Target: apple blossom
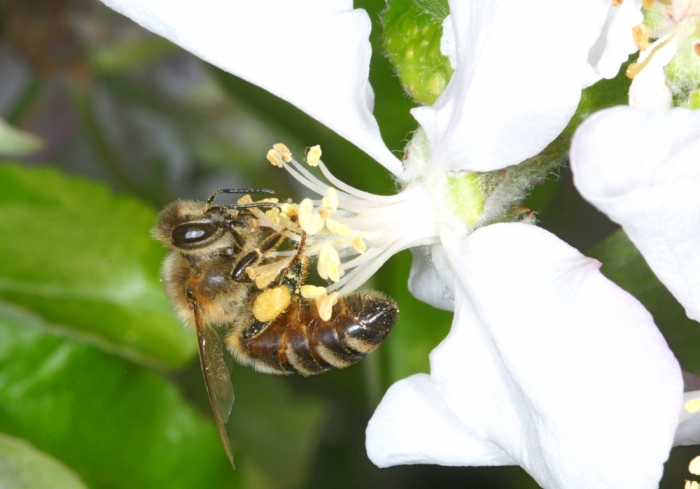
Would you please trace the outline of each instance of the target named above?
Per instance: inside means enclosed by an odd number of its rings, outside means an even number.
[[[541,177],[543,168],[518,164],[538,154],[563,130],[576,108],[582,88],[601,76],[612,76],[628,49],[620,46],[615,26],[635,20],[634,1],[615,8],[606,0],[452,1],[450,7],[455,63],[451,80],[435,104],[412,109],[421,127],[409,145],[407,159],[402,163],[385,146],[372,113],[373,93],[368,82],[370,21],[347,0],[266,0],[255,2],[208,0],[189,3],[160,0],[103,0],[106,4],[223,69],[248,80],[293,103],[368,153],[395,176],[402,190],[394,196],[374,196],[343,184],[319,163],[327,183],[316,178],[279,146],[270,157],[325,200],[299,204],[300,222],[316,239],[320,268],[334,282],[327,291],[345,293],[357,287],[392,254],[413,246],[415,258],[408,287],[417,297],[433,305],[456,311],[451,333],[431,355],[431,375],[418,374],[397,382],[387,393],[367,428],[367,451],[379,467],[404,463],[436,463],[448,465],[522,465],[543,487],[655,487],[673,439],[682,400],[680,368],[647,312],[636,300],[603,277],[595,263],[547,232],[527,223],[513,221],[526,190]]]

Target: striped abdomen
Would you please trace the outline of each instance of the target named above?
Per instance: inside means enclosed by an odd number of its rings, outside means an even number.
[[[227,338],[228,343],[236,349],[238,358],[245,363],[250,363],[260,370],[279,373],[299,373],[303,375],[313,375],[334,368],[344,368],[357,362],[378,347],[387,336],[398,317],[398,309],[394,301],[378,293],[353,293],[339,299],[328,322],[320,319],[314,301],[295,296],[288,308],[271,322],[253,324],[233,338]]]

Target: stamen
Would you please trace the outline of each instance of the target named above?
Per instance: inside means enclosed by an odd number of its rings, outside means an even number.
[[[338,282],[345,272],[341,269],[341,261],[337,250],[332,246],[328,245],[325,246],[319,251],[317,269],[320,277],[324,279],[329,279],[334,282]]]
[[[319,233],[324,228],[324,219],[316,212],[314,212],[313,203],[310,199],[306,198],[299,205],[299,224],[306,233],[312,235]]]
[[[309,149],[306,156],[306,160],[308,165],[314,167],[318,166],[322,152],[319,144],[310,148]]]
[[[632,28],[632,33],[634,41],[639,50],[646,50],[649,46],[649,30],[647,24],[642,23]]]
[[[700,43],[696,43],[694,46],[694,50],[696,54],[696,55],[700,56]]]
[[[656,0],[643,0],[643,8],[646,9],[652,8]]]
[[[618,7],[623,4],[623,0],[612,0],[612,6],[614,7]]]
[[[290,162],[292,158],[292,154],[290,150],[289,150],[287,146],[281,143],[278,143],[273,145],[273,149],[277,150],[280,154],[283,161],[288,163],[289,162]]]
[[[305,285],[301,287],[300,292],[301,296],[305,298],[315,298],[323,296],[321,295],[326,295],[326,290],[324,287],[320,287],[312,285]]]
[[[700,412],[700,398],[695,398],[697,399],[692,399],[688,401],[684,404],[684,408],[690,413],[693,413]]]
[[[689,472],[695,475],[700,475],[700,456],[696,456],[698,457],[693,458],[690,463],[688,468]]]
[[[699,482],[687,480],[685,482],[684,489],[700,489],[700,484],[697,483]]]
[[[316,304],[321,320],[327,321],[331,319],[333,306],[338,303],[338,294],[334,292],[329,295],[323,295],[317,298],[316,299]]]
[[[268,161],[274,166],[281,168],[283,168],[283,157],[280,151],[275,149],[268,150],[267,157]]]
[[[337,211],[339,202],[338,193],[336,189],[332,187],[328,187],[326,192],[326,196],[322,200],[322,204],[324,208],[328,209],[331,213]]]
[[[648,65],[654,55],[663,47],[667,44],[675,37],[679,30],[675,30],[673,34],[663,41],[655,43],[654,47],[649,54],[641,63],[639,62],[631,64],[627,69],[626,74],[628,78],[632,79],[642,71],[642,69]]]

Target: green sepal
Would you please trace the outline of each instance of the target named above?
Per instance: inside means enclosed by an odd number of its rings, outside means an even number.
[[[443,32],[442,23],[450,11],[446,0],[392,0],[383,16],[383,28],[384,50],[395,69],[403,86],[415,101],[430,105],[434,103],[447,85],[453,72],[449,59],[440,52],[440,43]]]
[[[630,293],[640,301],[652,315],[656,324],[662,333],[684,370],[700,375],[700,325],[687,317],[684,309],[658,279],[649,267],[641,254],[623,231],[619,230],[587,251],[587,255],[602,261],[602,273],[609,279]]]

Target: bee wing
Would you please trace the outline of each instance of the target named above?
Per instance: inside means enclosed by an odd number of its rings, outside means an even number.
[[[231,452],[229,439],[224,425],[228,422],[234,400],[234,393],[228,369],[224,360],[224,347],[222,339],[218,332],[211,325],[203,324],[196,303],[194,309],[195,321],[198,341],[200,362],[206,388],[223,445],[231,464],[235,468],[233,457]]]

